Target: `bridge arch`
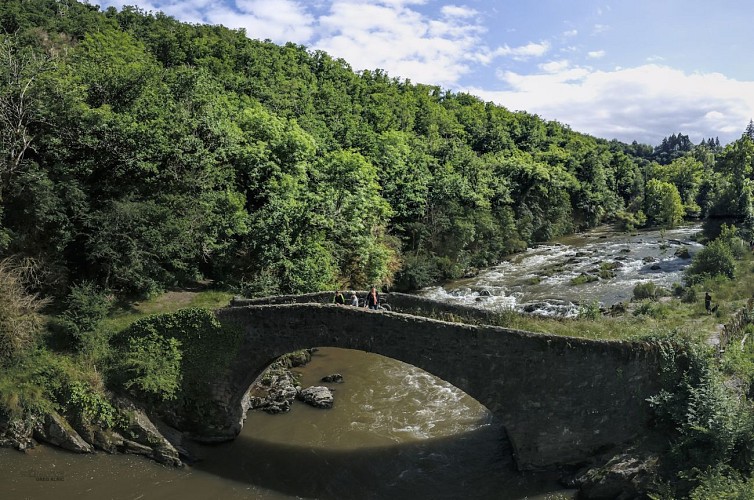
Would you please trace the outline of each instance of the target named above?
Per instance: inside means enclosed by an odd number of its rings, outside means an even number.
[[[440,321],[398,313],[372,311],[344,306],[308,303],[295,304],[255,305],[222,309],[217,312],[219,321],[243,328],[243,340],[224,377],[215,384],[215,398],[229,416],[223,430],[229,434],[237,433],[248,405],[248,389],[258,374],[274,357],[303,348],[331,346],[372,352],[414,365],[456,386],[487,407],[504,426],[520,469],[535,469],[582,462],[597,452],[632,439],[644,431],[650,416],[646,399],[661,389],[659,350],[654,346],[625,342],[595,341],[546,335],[488,326],[474,326]]]

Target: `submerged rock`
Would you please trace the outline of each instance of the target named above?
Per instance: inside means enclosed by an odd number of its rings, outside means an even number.
[[[690,252],[688,247],[684,246],[674,251],[674,255],[682,259],[690,259],[691,257]]]
[[[343,381],[343,377],[340,373],[335,373],[322,377],[321,381],[323,382],[330,383],[342,383]]]
[[[328,409],[333,407],[334,399],[332,392],[329,388],[322,386],[313,386],[302,390],[299,394],[299,398],[308,404],[317,408]]]

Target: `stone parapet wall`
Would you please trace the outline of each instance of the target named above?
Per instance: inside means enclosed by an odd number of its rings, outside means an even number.
[[[493,322],[498,313],[464,305],[446,303],[416,295],[391,292],[380,293],[381,301],[390,305],[391,311],[437,319],[446,319],[451,318],[471,320],[475,323],[488,323]],[[238,297],[232,298],[231,307],[238,307],[259,305],[317,303],[321,304],[332,304],[334,291],[328,291],[297,295],[282,295],[250,299]],[[359,298],[363,299],[368,291],[356,291]],[[347,299],[352,290],[347,290],[345,294]]]
[[[449,319],[449,318],[470,320],[476,323],[488,324],[494,323],[498,312],[486,310],[459,304],[451,304],[415,295],[399,293],[390,293],[385,295],[385,299],[390,305],[393,312],[397,312],[436,319]]]
[[[754,298],[750,298],[745,307],[735,313],[728,322],[723,327],[720,336],[718,350],[718,356],[722,355],[734,338],[741,335],[746,327],[751,321],[751,316],[754,309]]]
[[[304,348],[329,346],[362,350],[387,356],[416,366],[451,383],[484,404],[504,424],[520,469],[536,469],[582,462],[601,450],[626,442],[645,432],[651,414],[646,399],[661,390],[661,356],[658,347],[652,344],[587,340],[530,333],[502,328],[451,323],[403,314],[324,304],[307,303],[232,307],[217,311],[218,318],[224,323],[243,327],[245,338],[225,378],[217,381],[219,397],[224,398],[232,420],[239,422],[243,417],[246,391],[256,377],[269,363],[282,354]],[[390,294],[389,301],[397,310],[417,306],[421,301]]]
[[[334,291],[319,292],[297,295],[287,295],[273,296],[249,299],[250,298],[234,297],[231,302],[231,307],[238,307],[254,305],[289,304],[318,303],[328,303],[332,302]]]

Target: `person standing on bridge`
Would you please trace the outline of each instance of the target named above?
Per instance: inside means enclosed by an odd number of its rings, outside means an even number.
[[[352,306],[358,307],[359,303],[359,300],[357,295],[355,291],[353,291],[350,300],[352,302],[350,302]]]
[[[346,301],[344,295],[338,290],[336,290],[333,299],[333,303],[341,305],[345,305]]]
[[[370,309],[377,310],[379,305],[379,295],[377,291],[375,286],[372,286],[369,292],[366,297],[365,302],[365,307],[368,307]]]

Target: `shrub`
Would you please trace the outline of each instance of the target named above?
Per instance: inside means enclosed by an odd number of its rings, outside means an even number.
[[[636,316],[642,316],[642,315],[651,317],[655,319],[665,319],[669,314],[669,308],[667,305],[661,304],[645,299],[645,301],[641,302],[638,307],[634,310],[633,315]]]
[[[114,428],[117,412],[115,409],[107,400],[104,396],[93,390],[91,386],[81,381],[75,381],[68,385],[68,395],[66,403],[66,409],[77,414],[85,424],[97,424],[107,428]]]
[[[602,263],[599,270],[599,279],[606,280],[614,278],[616,275],[615,271],[620,265],[616,262],[610,262],[606,263]]]
[[[635,286],[633,290],[633,296],[635,300],[652,299],[656,298],[657,287],[654,282],[650,281],[645,283],[640,283]]]
[[[409,255],[404,257],[403,267],[396,276],[395,287],[396,291],[411,291],[419,289],[429,285],[436,281],[439,277],[439,273],[436,267],[428,256],[416,255]]]
[[[754,498],[754,481],[751,477],[747,480],[741,477],[739,473],[729,467],[722,466],[709,469],[695,479],[700,483],[689,495],[690,500],[707,500],[711,499],[722,500],[745,500]]]
[[[281,293],[279,280],[270,269],[264,269],[257,274],[250,280],[243,279],[236,283],[231,284],[229,287],[233,292],[247,298],[252,298],[278,295]]]
[[[685,278],[688,284],[695,284],[700,283],[706,279],[718,276],[723,276],[732,279],[735,275],[735,260],[730,248],[722,239],[716,239],[707,246],[698,252],[694,257],[691,264],[685,271]]]
[[[579,306],[578,318],[580,319],[595,320],[600,317],[601,313],[600,306],[599,302],[595,301]]]
[[[684,291],[681,297],[682,302],[687,303],[696,303],[698,296],[698,291],[696,286],[692,286],[684,288]]]
[[[29,350],[37,341],[42,329],[43,322],[39,311],[44,304],[37,296],[26,292],[22,279],[22,270],[15,268],[9,260],[0,262],[0,364],[16,359],[21,353]]]
[[[741,399],[726,386],[724,378],[717,369],[709,349],[687,342],[665,354],[668,372],[682,371],[674,383],[649,399],[650,406],[654,409],[658,422],[672,438],[668,465],[695,481],[690,472],[734,464],[741,460],[745,463],[752,448],[752,417],[748,401]]]
[[[135,388],[140,392],[164,400],[175,399],[176,394],[180,387],[182,377],[180,364],[182,357],[180,348],[181,344],[177,339],[164,337],[155,332],[151,332],[145,336],[129,337],[125,358],[122,361],[122,367],[126,375],[123,386],[127,389]]]
[[[730,250],[735,259],[741,259],[747,252],[747,245],[739,235],[736,227],[732,225],[723,224],[719,235],[716,239],[723,242]]]
[[[580,275],[575,277],[570,280],[570,285],[576,286],[592,282],[599,280],[599,277],[585,273],[581,273]]]
[[[66,300],[67,308],[61,315],[62,320],[71,334],[79,340],[85,334],[94,331],[102,320],[106,317],[110,310],[111,304],[111,298],[103,291],[99,290],[97,286],[91,282],[86,281],[72,286]]]

